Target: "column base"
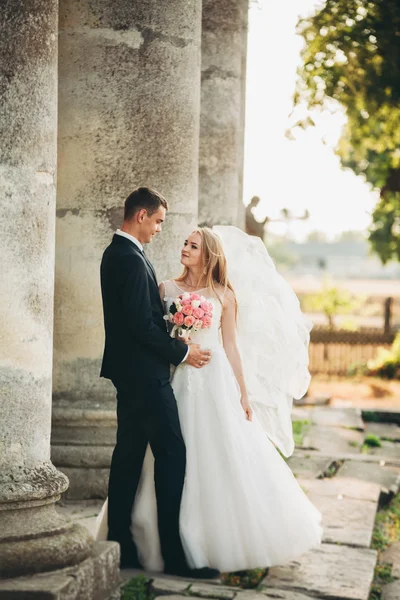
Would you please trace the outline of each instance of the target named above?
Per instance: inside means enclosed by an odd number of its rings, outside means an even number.
[[[92,554],[85,560],[76,566],[55,571],[31,576],[12,579],[7,579],[0,581],[0,600],[35,600],[39,599],[44,600],[116,600],[120,599],[119,545],[114,542],[96,542],[93,547]]]
[[[67,520],[55,510],[55,503],[68,486],[68,479],[50,463],[39,463],[33,467],[18,466],[0,473],[0,578],[14,577],[59,569],[80,563],[92,554],[93,539],[85,528]]]

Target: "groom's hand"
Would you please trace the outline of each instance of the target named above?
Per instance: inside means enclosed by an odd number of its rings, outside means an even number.
[[[196,368],[201,368],[210,362],[211,354],[211,350],[202,350],[199,344],[191,344],[189,347],[189,354],[185,362],[190,365]]]

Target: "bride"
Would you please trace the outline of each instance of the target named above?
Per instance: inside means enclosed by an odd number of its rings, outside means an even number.
[[[320,543],[322,534],[319,513],[306,496],[281,455],[289,456],[294,448],[290,415],[293,397],[303,396],[309,384],[308,351],[310,324],[302,314],[295,293],[278,274],[261,240],[248,236],[234,227],[197,228],[185,242],[181,254],[182,276],[163,282],[159,286],[166,313],[177,296],[185,292],[196,292],[214,305],[211,327],[192,334],[192,341],[213,352],[208,365],[198,370],[182,362],[173,372],[171,382],[177,402],[182,432],[186,446],[187,464],[180,516],[180,534],[188,563],[191,568],[209,566],[225,572],[272,566],[288,562]],[[138,550],[141,564],[147,571],[163,571],[163,565],[157,526],[157,511],[154,484],[154,458],[148,447],[132,512],[132,535]],[[97,539],[107,539],[107,502],[97,520]]]

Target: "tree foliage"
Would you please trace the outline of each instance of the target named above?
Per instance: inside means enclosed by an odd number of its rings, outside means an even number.
[[[298,29],[306,42],[302,53],[303,65],[299,70],[295,104],[306,102],[309,109],[327,106],[332,98],[345,107],[348,120],[338,147],[338,153],[344,166],[350,168],[358,175],[363,174],[372,185],[380,190],[381,199],[374,213],[370,234],[371,244],[384,263],[392,259],[400,260],[400,229],[397,222],[400,217],[400,0],[327,0],[312,16],[299,20]]]
[[[333,285],[329,280],[325,280],[320,290],[315,293],[307,295],[304,300],[305,309],[309,311],[315,311],[322,312],[326,318],[329,329],[335,329],[335,317],[340,314],[348,314],[359,309],[365,300],[361,297],[357,298],[353,296],[346,290]]]

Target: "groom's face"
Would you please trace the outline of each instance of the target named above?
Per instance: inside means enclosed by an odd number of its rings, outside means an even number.
[[[141,222],[141,241],[144,243],[150,243],[153,239],[157,233],[161,232],[162,228],[162,223],[164,222],[166,214],[166,209],[161,205],[158,210],[150,216],[148,215],[147,211],[144,211],[143,218]]]

